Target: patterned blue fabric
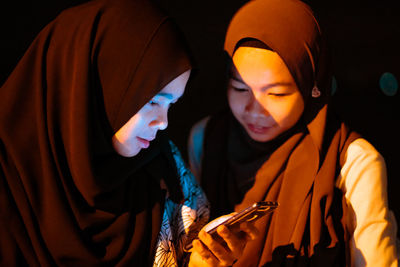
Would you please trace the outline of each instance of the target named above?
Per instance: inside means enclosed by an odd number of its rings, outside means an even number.
[[[156,252],[153,266],[178,266],[184,255],[184,246],[192,241],[203,226],[208,222],[209,216],[209,207],[208,202],[203,192],[191,172],[186,166],[180,153],[177,147],[170,141],[171,150],[175,161],[184,197],[184,204],[176,204],[167,197],[166,198],[164,209],[163,220],[156,247]]]

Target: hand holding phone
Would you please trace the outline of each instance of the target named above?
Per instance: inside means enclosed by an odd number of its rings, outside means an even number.
[[[239,227],[241,223],[245,222],[249,222],[257,220],[265,215],[273,212],[278,206],[278,202],[265,201],[257,202],[241,211],[231,216],[224,216],[220,219],[218,218],[210,223],[206,226],[205,226],[204,230],[211,235],[217,241],[224,244],[224,240],[217,234],[217,229],[220,225],[224,225],[233,230],[235,227]],[[192,244],[190,242],[185,248],[186,251],[188,251],[192,248]]]
[[[224,225],[230,228],[233,228],[240,225],[240,223],[253,221],[258,219],[267,214],[275,210],[278,206],[278,202],[266,202],[257,202],[241,211],[233,215],[232,217],[228,218],[210,229],[207,229],[206,232],[212,235],[212,234],[216,233],[217,228],[221,225]]]

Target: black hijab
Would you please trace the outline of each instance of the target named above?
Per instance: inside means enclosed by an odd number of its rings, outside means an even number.
[[[328,115],[328,104],[330,79],[323,34],[313,13],[307,5],[298,0],[255,0],[249,2],[236,13],[229,26],[225,41],[225,49],[231,58],[238,47],[258,43],[276,52],[284,61],[303,96],[305,109],[298,123],[292,128],[271,142],[262,143],[253,141],[229,111],[225,111],[211,118],[206,126],[201,182],[210,202],[212,215],[216,216],[234,210],[238,211],[257,201],[277,201],[281,204],[275,213],[255,222],[261,234],[259,238],[247,245],[243,255],[235,266],[321,266],[329,263],[335,266],[343,266],[345,261],[345,246],[347,237],[342,220],[345,207],[342,203],[341,192],[335,188],[335,181],[347,147],[358,135],[348,130],[346,126]],[[320,91],[320,97],[312,97],[313,87]]]
[[[160,179],[164,179],[172,198],[178,201],[182,198],[175,168],[166,137],[160,133],[147,150],[141,152],[133,158],[120,157],[112,148],[111,137],[123,125],[148,101],[169,82],[192,67],[180,35],[172,22],[147,0],[96,0],[64,11],[40,32],[0,91],[0,260],[6,265],[30,264],[28,266],[75,265],[91,266],[102,265],[122,266],[129,264],[144,266],[152,263],[154,248],[162,217],[164,195],[160,185]]]

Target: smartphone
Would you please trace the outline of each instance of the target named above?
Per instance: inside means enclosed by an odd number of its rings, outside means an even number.
[[[268,201],[260,201],[262,202],[257,202],[250,206],[235,214],[231,217],[226,218],[226,219],[219,222],[218,221],[216,225],[212,225],[211,228],[206,230],[210,235],[212,235],[215,240],[219,241],[224,243],[223,239],[217,234],[217,228],[221,225],[225,225],[231,229],[240,225],[240,223],[248,221],[248,222],[256,220],[262,217],[267,214],[271,213],[280,205],[276,202]],[[190,242],[185,248],[186,251],[188,251],[192,248],[192,244]]]

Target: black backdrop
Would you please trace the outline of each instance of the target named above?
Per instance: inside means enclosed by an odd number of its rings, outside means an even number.
[[[379,150],[384,157],[388,166],[389,203],[400,222],[400,195],[397,191],[400,187],[400,109],[399,92],[393,96],[388,96],[380,90],[379,82],[381,75],[386,72],[391,72],[400,83],[400,13],[400,9],[396,7],[395,0],[357,1],[307,0],[324,23],[329,34],[333,58],[333,70],[337,85],[333,99],[337,113],[362,134]],[[186,140],[191,125],[201,118],[225,105],[224,74],[225,69],[222,52],[224,33],[233,14],[246,0],[204,0],[200,1],[178,0],[153,0],[160,4],[177,22],[186,36],[198,65],[198,72],[181,101],[171,110],[169,132],[171,137],[186,157]],[[83,0],[34,1],[22,0],[3,0],[0,5],[0,85],[4,82],[38,32],[63,9],[86,1]]]

